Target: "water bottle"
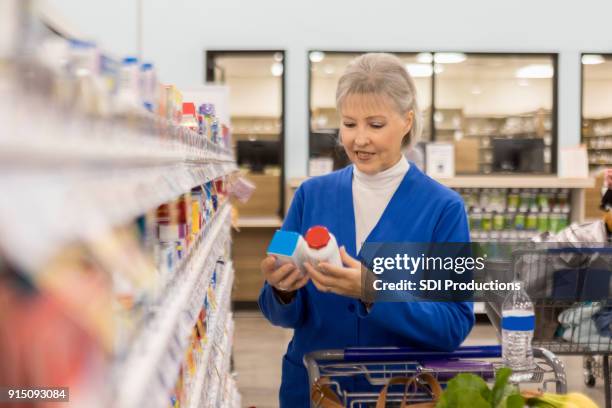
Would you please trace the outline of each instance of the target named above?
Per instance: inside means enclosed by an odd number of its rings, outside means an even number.
[[[504,301],[502,308],[502,355],[504,365],[512,369],[513,373],[511,380],[517,382],[531,379],[534,367],[532,341],[535,325],[535,317],[533,303],[526,292],[522,283],[514,281],[515,285],[520,284],[521,289],[517,290],[511,291]]]

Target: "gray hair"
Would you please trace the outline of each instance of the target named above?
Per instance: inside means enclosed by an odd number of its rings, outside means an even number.
[[[389,97],[400,114],[404,115],[413,110],[413,122],[411,130],[404,137],[402,141],[403,146],[416,144],[421,134],[422,128],[422,117],[418,106],[416,88],[414,81],[399,58],[391,54],[385,53],[366,53],[352,60],[339,80],[336,93],[336,105],[339,112],[346,97],[353,94],[373,94]]]

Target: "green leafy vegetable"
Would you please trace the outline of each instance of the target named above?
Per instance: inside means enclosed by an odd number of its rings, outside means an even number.
[[[524,400],[520,395],[517,387],[508,383],[509,378],[511,374],[511,369],[503,368],[496,373],[496,379],[493,389],[489,389],[487,383],[479,376],[472,374],[459,374],[452,379],[447,383],[447,387],[436,406],[438,408],[522,408],[524,405]]]

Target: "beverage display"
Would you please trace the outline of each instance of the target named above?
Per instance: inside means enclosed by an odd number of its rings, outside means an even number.
[[[506,189],[502,188],[495,189],[487,188],[466,188],[457,190],[463,198],[469,221],[472,240],[490,240],[515,241],[526,240],[540,233],[547,232],[555,233],[569,225],[570,216],[569,193],[568,189],[543,188],[539,189],[519,188]]]

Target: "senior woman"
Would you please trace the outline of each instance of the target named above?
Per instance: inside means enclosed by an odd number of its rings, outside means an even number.
[[[303,183],[296,192],[282,228],[304,234],[313,225],[324,225],[334,234],[341,248],[342,268],[325,263],[306,265],[307,275],[301,276],[295,265],[289,264],[276,268],[274,256],[262,260],[261,269],[266,281],[259,296],[259,306],[271,324],[294,329],[294,334],[283,359],[280,407],[309,407],[309,391],[307,373],[302,361],[304,354],[314,350],[343,348],[355,346],[406,346],[450,351],[458,347],[470,332],[474,322],[472,303],[395,302],[366,304],[360,300],[362,286],[359,252],[364,242],[469,242],[469,230],[463,203],[459,195],[425,175],[402,155],[402,148],[415,143],[422,127],[414,82],[399,59],[391,54],[369,53],[353,59],[339,81],[336,96],[338,111],[341,117],[340,140],[352,164],[328,175],[313,178]]]

